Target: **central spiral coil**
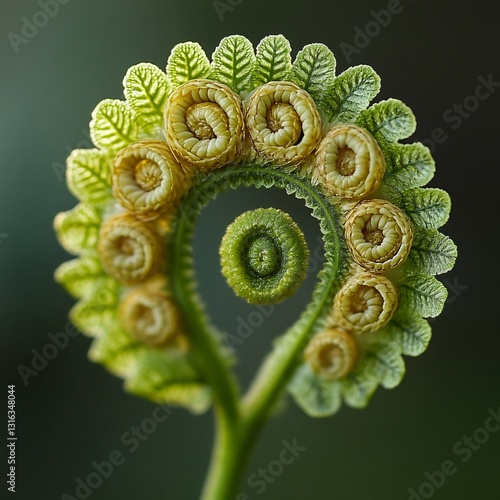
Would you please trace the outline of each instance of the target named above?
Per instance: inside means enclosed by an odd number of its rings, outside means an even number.
[[[221,244],[220,253],[223,274],[237,295],[254,304],[272,304],[280,302],[293,294],[298,288],[305,277],[308,264],[308,249],[303,234],[289,215],[277,209],[270,208],[248,211],[241,215],[228,227]]]

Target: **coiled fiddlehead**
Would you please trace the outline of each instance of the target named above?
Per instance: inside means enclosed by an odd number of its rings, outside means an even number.
[[[244,141],[243,126],[243,117],[240,97],[225,85],[210,80],[200,79],[187,82],[172,92],[165,108],[165,132],[167,141],[180,164],[188,168],[192,167],[202,170],[209,170],[221,167],[233,161],[240,152]]]
[[[203,497],[210,500],[234,498],[246,450],[285,387],[297,402],[311,416],[331,416],[345,403],[358,409],[365,406],[379,384],[388,389],[399,384],[404,374],[403,355],[419,355],[426,349],[431,333],[426,318],[440,314],[447,291],[433,276],[453,268],[457,247],[437,229],[447,221],[451,203],[445,191],[421,188],[433,177],[434,163],[428,149],[419,143],[399,144],[414,132],[415,120],[411,110],[395,98],[369,105],[381,87],[378,75],[369,66],[356,66],[335,77],[335,58],[326,46],[312,43],[299,52],[292,65],[288,41],[281,36],[265,37],[255,50],[245,37],[233,36],[223,39],[210,60],[198,44],[190,42],[176,46],[169,57],[166,72],[147,62],[129,69],[124,81],[126,101],[105,99],[92,113],[91,133],[96,149],[74,151],[68,159],[67,185],[81,203],[55,218],[55,229],[64,248],[78,257],[57,269],[56,277],[79,301],[71,311],[72,322],[95,339],[89,356],[125,379],[125,389],[155,401],[180,404],[195,412],[205,411],[213,400],[218,410],[220,446]],[[275,348],[264,361],[248,393],[243,398],[230,370],[231,361],[196,292],[191,241],[197,215],[219,193],[242,186],[277,187],[305,201],[323,234],[325,260],[311,301],[294,325],[275,342]],[[229,226],[220,249],[222,272],[235,293],[250,303],[278,303],[296,291],[306,273],[308,253],[302,233],[288,215],[274,208],[255,210],[241,215]]]
[[[222,272],[237,295],[251,303],[262,304],[273,304],[283,301],[297,290],[306,275],[308,260],[308,250],[303,234],[287,213],[274,209],[258,209],[241,215],[229,226],[223,238],[220,250],[222,268]]]

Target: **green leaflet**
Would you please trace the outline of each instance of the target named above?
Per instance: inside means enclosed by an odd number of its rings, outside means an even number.
[[[67,183],[71,192],[81,201],[95,205],[102,205],[106,202],[112,199],[112,195],[110,181],[110,159],[104,152],[97,149],[78,149],[73,150],[67,161]]]
[[[365,128],[378,139],[382,139],[382,141],[393,142],[409,137],[415,131],[416,125],[415,116],[409,107],[399,100],[395,99],[389,99],[375,104],[360,113],[355,123]]]
[[[401,381],[404,376],[405,370],[405,365],[399,347],[396,343],[390,343],[386,344],[373,344],[368,350],[363,353],[357,367],[354,372],[350,374],[339,382],[342,388],[342,392],[344,400],[349,406],[356,408],[362,408],[366,407],[379,384],[388,389],[396,387]]]
[[[70,318],[77,328],[84,333],[90,336],[96,336],[105,334],[107,330],[113,327],[116,321],[117,315],[117,310],[120,298],[119,296],[122,286],[117,280],[107,275],[103,279],[96,281],[93,289],[70,310]]]
[[[339,75],[334,81],[327,99],[328,107],[328,112],[327,114],[329,121],[336,121],[344,123],[354,121],[357,116],[362,110],[366,109],[371,101],[378,93],[380,89],[380,77],[370,66],[360,65],[348,69]]]
[[[74,259],[61,264],[57,269],[55,273],[55,280],[60,284],[75,298],[80,298],[89,294],[96,285],[96,282],[106,276],[104,271],[98,258],[94,256],[85,256],[85,257]]]
[[[388,325],[383,328],[384,338],[389,342],[393,342],[400,347],[402,355],[417,356],[423,353],[427,348],[432,335],[432,331],[429,323],[414,311],[405,311],[402,307],[398,309]]]
[[[444,225],[449,218],[451,207],[451,199],[447,192],[436,188],[418,188],[406,191],[402,193],[400,198],[397,199],[397,203],[406,213],[415,225],[426,229],[438,228]]]
[[[244,37],[239,35],[233,35],[222,39],[219,45],[215,50],[212,56],[212,74],[214,79],[228,86],[238,93],[243,93],[251,90],[253,86],[252,75],[255,64],[255,57],[253,47],[250,41]]]
[[[332,86],[334,81],[335,75],[336,60],[332,52],[323,44],[316,43],[307,45],[298,53],[293,65],[288,79],[307,91],[314,99],[319,108],[323,110],[328,110],[328,106],[325,102]]]
[[[403,191],[413,188],[422,186],[428,183],[433,177],[435,170],[435,163],[428,148],[420,143],[414,143],[412,144],[398,144],[384,145],[384,155],[386,159],[387,169],[384,179],[383,187],[386,191],[393,192]]]
[[[290,54],[291,50],[289,42],[283,35],[266,36],[258,45],[256,51],[256,64],[254,72],[254,85],[258,86],[271,81],[284,80],[288,74],[292,67]]]
[[[95,362],[102,363],[109,371],[118,376],[125,377],[137,368],[138,358],[141,352],[149,347],[136,341],[115,321],[104,333],[93,341],[89,353],[89,359]]]
[[[378,385],[378,380],[370,375],[367,371],[363,369],[367,361],[365,360],[360,362],[360,366],[352,373],[340,381],[343,398],[346,404],[354,408],[366,408]]]
[[[154,65],[149,63],[142,63],[131,67],[127,72],[123,82],[124,88],[124,93],[128,104],[135,114],[137,121],[141,128],[147,132],[153,132],[162,127],[163,117],[163,112],[169,93],[169,89],[166,75],[161,69]]]
[[[407,311],[417,311],[424,317],[434,317],[440,314],[444,306],[445,301],[447,297],[447,291],[443,284],[439,282],[436,278],[423,274],[419,273],[406,276],[400,284],[399,293],[400,307]]]
[[[192,79],[207,78],[210,72],[210,63],[203,49],[198,43],[190,42],[185,42],[175,46],[168,59],[166,71],[168,80],[172,89],[181,85]]]
[[[137,363],[137,370],[126,379],[125,389],[131,393],[145,397],[158,403],[177,404],[184,406],[192,412],[197,414],[205,412],[211,404],[211,393],[207,386],[202,382],[183,351],[171,349],[167,350],[149,349],[142,351]]]
[[[114,99],[105,99],[99,103],[92,113],[92,119],[90,123],[90,133],[93,143],[98,147],[108,151],[113,154],[117,152],[138,139],[138,128],[135,117],[126,102]]]
[[[339,410],[342,403],[340,382],[323,379],[315,374],[311,369],[308,363],[303,363],[296,371],[293,378],[288,386],[288,390],[298,405],[303,409],[305,413],[312,417],[324,417],[331,416]]]
[[[365,355],[367,359],[365,370],[369,376],[380,382],[383,387],[388,389],[396,387],[400,383],[404,376],[405,372],[405,365],[397,344],[390,343],[372,346]]]
[[[416,229],[411,250],[408,260],[408,263],[415,271],[433,275],[444,273],[452,269],[455,263],[457,256],[457,247],[450,238],[440,233],[435,229]]]
[[[74,208],[66,212],[59,213],[54,220],[54,228],[61,246],[67,251],[72,254],[78,255],[87,252],[94,252],[96,247],[101,221],[99,213],[89,206],[81,203]]]

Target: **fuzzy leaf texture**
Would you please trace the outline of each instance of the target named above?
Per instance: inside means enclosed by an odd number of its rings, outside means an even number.
[[[398,346],[392,344],[372,346],[371,350],[366,353],[368,361],[369,367],[367,371],[371,372],[372,376],[380,381],[381,385],[386,388],[394,388],[399,384],[404,376],[405,370],[405,365]]]
[[[126,390],[134,394],[145,397],[159,403],[183,406],[190,409],[193,413],[204,413],[211,404],[211,397],[210,392],[200,379],[198,374],[190,364],[184,353],[173,350],[167,351],[143,350],[137,363],[136,371],[126,379],[125,386]]]
[[[283,35],[267,36],[258,45],[256,51],[256,64],[254,74],[254,84],[258,86],[271,81],[284,80],[290,71],[292,66],[291,61],[291,48],[287,39]]]
[[[58,214],[55,219],[54,226],[58,239],[62,247],[71,254],[78,255],[88,252],[95,252],[98,238],[101,219],[97,211],[84,204],[79,204],[72,210]]]
[[[405,191],[412,188],[423,186],[429,182],[434,175],[435,169],[435,163],[428,148],[419,142],[412,144],[402,144],[384,145],[384,150],[387,166],[387,170],[384,179],[383,189],[388,192],[392,192],[396,193]]]
[[[305,90],[313,97],[320,109],[327,109],[326,100],[334,81],[335,75],[336,61],[334,55],[325,45],[316,43],[305,46],[297,55],[292,67],[289,79]]]
[[[436,188],[427,188],[425,189],[414,189],[404,192],[398,201],[398,205],[405,211],[415,225],[427,229],[438,228],[444,225],[449,218],[451,207],[451,199],[447,192]]]
[[[320,377],[313,372],[307,363],[300,366],[288,387],[290,393],[298,405],[311,417],[327,417],[333,415],[340,409],[342,402],[341,385],[336,381],[331,381]]]
[[[55,280],[60,284],[75,298],[81,298],[89,294],[95,287],[98,281],[105,277],[105,273],[98,259],[93,256],[86,256],[81,258],[71,260],[60,265],[55,272]]]
[[[391,143],[408,137],[415,131],[416,125],[416,121],[413,113],[410,108],[399,100],[392,98],[375,104],[366,110],[361,112],[356,123],[365,128],[376,138]]]
[[[412,356],[419,356],[426,350],[431,339],[432,333],[429,323],[414,311],[408,311],[400,307],[388,325],[383,328],[383,334],[387,336],[389,342],[393,342],[400,347],[402,354]]]
[[[445,301],[447,297],[447,291],[443,284],[434,277],[419,273],[417,274],[411,274],[403,279],[399,290],[401,303],[410,310],[414,310],[418,312],[424,317],[434,317],[440,314],[444,306]]]
[[[210,63],[203,49],[198,43],[190,42],[185,42],[175,46],[168,59],[166,71],[169,83],[172,88],[177,87],[184,83],[193,79],[208,78],[210,71]]]
[[[215,50],[212,59],[212,73],[214,79],[228,86],[238,93],[249,91],[252,87],[252,74],[255,63],[255,57],[253,47],[250,41],[243,36],[233,35],[223,39]]]
[[[154,131],[162,126],[163,118],[163,112],[169,93],[169,88],[166,75],[161,69],[154,65],[149,63],[142,63],[131,67],[127,72],[123,82],[124,88],[124,93],[128,104],[135,114],[138,123],[141,128],[147,132]]]
[[[67,181],[70,191],[81,201],[95,205],[102,205],[109,201],[112,197],[110,181],[110,161],[108,156],[104,153],[96,149],[77,149],[72,152],[67,161]]]
[[[451,239],[434,229],[419,229],[415,234],[413,243],[409,257],[409,263],[415,270],[432,275],[440,274],[450,271],[454,266],[457,256],[457,248]]]
[[[95,336],[103,334],[112,327],[116,319],[117,310],[119,303],[119,294],[121,290],[121,285],[112,277],[107,276],[97,281],[92,290],[71,309],[70,314],[70,318],[79,330],[90,336]]]
[[[380,78],[370,66],[360,65],[348,69],[339,75],[334,81],[329,95],[327,100],[329,120],[345,123],[354,121],[358,114],[362,111],[367,108],[372,99],[377,95],[380,90]]]
[[[129,106],[123,101],[112,99],[105,99],[99,103],[92,113],[92,119],[90,123],[90,135],[94,144],[98,147],[112,153],[116,153],[123,148],[138,139],[138,127],[134,116]]]

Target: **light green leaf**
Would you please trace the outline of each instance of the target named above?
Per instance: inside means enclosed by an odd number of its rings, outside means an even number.
[[[81,203],[71,210],[66,212],[59,213],[54,220],[54,228],[61,246],[68,252],[76,255],[95,250],[97,243],[101,220],[99,213],[89,206]]]
[[[236,92],[240,93],[251,90],[253,84],[252,79],[252,75],[255,65],[255,57],[253,47],[250,41],[244,37],[239,35],[233,35],[222,39],[219,45],[215,50],[212,57],[213,78],[218,81],[229,86]]]
[[[261,40],[256,50],[256,67],[254,73],[254,81],[256,86],[272,81],[284,80],[291,69],[291,48],[287,39],[282,35],[268,36]]]
[[[400,347],[402,354],[412,356],[418,356],[426,350],[431,339],[432,331],[429,323],[418,314],[413,311],[406,311],[399,307],[388,325],[384,326],[384,331],[387,335],[387,342],[396,342]]]
[[[398,344],[386,344],[382,345],[372,346],[370,351],[366,353],[368,367],[366,368],[373,377],[380,382],[382,386],[389,389],[397,386],[403,379],[405,372],[405,366]]]
[[[413,267],[418,272],[432,275],[444,273],[450,271],[454,266],[457,256],[457,247],[450,238],[440,233],[435,229],[420,229],[415,232],[414,238],[408,261],[409,265]]]
[[[127,72],[123,82],[124,88],[124,94],[131,109],[132,109],[141,128],[147,132],[153,132],[161,127],[163,122],[163,112],[168,96],[169,90],[166,74],[159,68],[153,64],[147,63],[142,63],[131,67]]]
[[[367,130],[378,139],[382,139],[382,141],[392,142],[409,137],[415,131],[416,125],[415,116],[409,107],[399,100],[395,99],[389,99],[375,104],[360,113],[356,123]]]
[[[138,129],[135,118],[130,108],[125,101],[113,99],[105,99],[97,105],[92,114],[92,119],[90,123],[90,133],[93,143],[98,147],[107,151],[112,154],[115,154],[122,149],[138,139]]]
[[[327,97],[330,93],[334,81],[335,75],[336,60],[332,52],[323,44],[316,43],[307,45],[298,53],[291,70],[289,79],[300,87],[306,90],[313,98],[318,106],[322,109],[328,109],[326,102]]]
[[[400,207],[405,211],[415,225],[424,228],[438,228],[445,224],[449,218],[451,207],[451,199],[447,192],[436,188],[417,188],[403,192],[397,202]]]
[[[123,287],[117,280],[109,276],[105,277],[95,282],[95,285],[91,292],[78,302],[70,311],[70,319],[81,332],[91,336],[96,336],[105,334],[108,329],[115,327],[117,319],[117,310],[120,300],[120,293]]]
[[[378,93],[380,89],[380,78],[376,72],[369,66],[365,65],[360,65],[349,68],[342,73],[334,80],[332,88],[328,97],[328,113],[329,121],[338,121],[344,123],[354,121],[356,117],[362,110],[366,109],[371,101]]]
[[[394,192],[407,190],[411,188],[423,186],[431,180],[435,171],[435,163],[428,148],[420,143],[414,143],[412,144],[401,144],[387,145],[383,148],[386,160],[387,168],[384,180],[384,188]]]
[[[169,83],[172,88],[177,87],[193,79],[208,78],[210,71],[210,63],[203,49],[198,43],[192,42],[179,43],[174,47],[168,59],[166,71]]]
[[[141,355],[141,351],[149,348],[145,345],[140,343],[135,340],[116,322],[112,326],[107,329],[103,334],[94,340],[89,351],[89,359],[95,362],[101,363],[111,372],[118,376],[125,377],[130,373],[137,369],[138,360]]]
[[[298,405],[303,409],[305,413],[312,417],[324,417],[331,416],[339,410],[342,404],[341,387],[339,382],[324,379],[315,374],[311,369],[308,363],[304,363],[297,370],[288,387],[288,390]]]
[[[370,359],[366,356],[362,356],[355,371],[340,381],[342,389],[342,393],[345,403],[354,408],[362,408],[366,407],[377,387],[379,382],[375,376],[370,371]]]
[[[110,167],[111,159],[104,152],[97,149],[77,149],[72,151],[67,161],[67,181],[70,191],[81,201],[96,205],[101,205],[110,200],[112,196],[110,174]]]
[[[71,260],[60,265],[55,272],[55,280],[60,284],[75,298],[81,298],[91,292],[95,287],[98,280],[102,279],[105,275],[100,262],[98,258],[94,256],[88,256]]]
[[[400,285],[399,292],[399,297],[402,308],[407,311],[416,310],[424,317],[434,317],[440,314],[444,306],[445,301],[447,297],[447,291],[444,285],[435,278],[427,275],[418,273],[407,276]]]
[[[125,389],[132,393],[160,403],[179,405],[186,407],[192,412],[197,414],[205,412],[211,404],[211,394],[209,389],[200,378],[183,351],[171,348],[163,350],[151,349],[143,351],[138,363],[136,372],[127,378],[125,384]]]

